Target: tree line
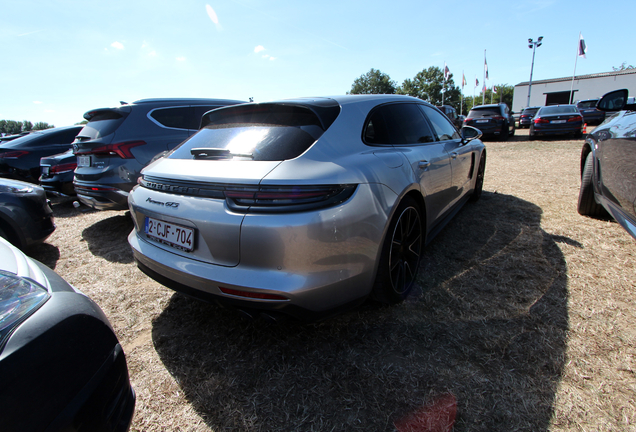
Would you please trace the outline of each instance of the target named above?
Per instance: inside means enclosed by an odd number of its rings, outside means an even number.
[[[0,120],[0,134],[4,135],[8,135],[19,134],[23,132],[28,132],[34,130],[42,130],[51,128],[55,127],[45,122],[37,122],[34,124],[27,120],[22,121],[6,120]]]
[[[512,107],[514,87],[506,84],[495,84],[496,94],[492,92],[494,88],[486,89],[485,95],[480,94],[484,84],[482,83],[477,87],[475,96],[463,96],[460,87],[455,85],[452,73],[448,73],[445,80],[442,69],[433,65],[417,73],[413,79],[405,79],[401,85],[397,85],[396,81],[392,80],[389,75],[373,68],[368,72],[355,79],[348,94],[398,94],[407,95],[419,98],[437,106],[444,104],[454,107],[458,113],[465,115],[474,105],[478,105],[503,102]],[[465,86],[472,88],[475,83],[469,83]]]

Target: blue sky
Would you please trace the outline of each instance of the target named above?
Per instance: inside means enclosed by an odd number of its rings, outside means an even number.
[[[325,96],[347,93],[355,79],[373,68],[383,71],[399,84],[426,68],[447,64],[458,86],[464,71],[468,83],[463,94],[472,95],[476,76],[483,85],[484,49],[489,69],[488,87],[498,84],[514,85],[529,80],[532,55],[526,39],[544,36],[543,44],[536,52],[533,80],[573,76],[579,32],[583,34],[588,50],[586,59],[578,58],[576,75],[607,72],[624,62],[636,65],[636,34],[627,29],[636,11],[635,0],[615,0],[609,3],[561,0],[422,1],[396,0],[389,2],[374,1],[206,0],[152,1],[138,0],[98,2],[66,0],[2,0],[2,23],[0,30],[3,63],[0,69],[0,119],[42,121],[61,126],[80,122],[85,111],[151,97],[212,97],[262,101],[303,96]]]

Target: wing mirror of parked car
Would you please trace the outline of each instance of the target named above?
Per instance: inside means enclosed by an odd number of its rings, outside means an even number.
[[[483,134],[480,130],[474,127],[465,125],[461,128],[461,132],[462,142],[467,143],[475,139],[476,139],[480,138]]]
[[[596,108],[602,111],[619,111],[624,109],[627,104],[628,94],[628,89],[620,89],[605,94],[598,102]]]

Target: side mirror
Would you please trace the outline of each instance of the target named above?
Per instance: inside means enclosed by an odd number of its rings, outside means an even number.
[[[464,125],[461,129],[461,136],[463,143],[467,143],[475,139],[481,138],[483,134],[480,130],[471,126]]]
[[[619,111],[625,108],[627,103],[628,95],[628,89],[621,89],[610,92],[606,94],[598,101],[596,106],[598,110],[605,111]]]

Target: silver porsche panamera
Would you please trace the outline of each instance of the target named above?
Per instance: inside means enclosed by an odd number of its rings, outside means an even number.
[[[308,98],[239,105],[218,109],[204,114],[199,132],[144,169],[138,185],[128,197],[135,228],[129,237],[138,268],[167,287],[206,300],[218,300],[251,314],[274,318],[283,313],[304,320],[315,320],[361,302],[369,296],[385,303],[398,303],[408,295],[415,282],[423,248],[466,201],[480,198],[487,154],[477,129],[466,127],[459,132],[437,108],[417,98],[393,95],[351,95],[327,98]]]

